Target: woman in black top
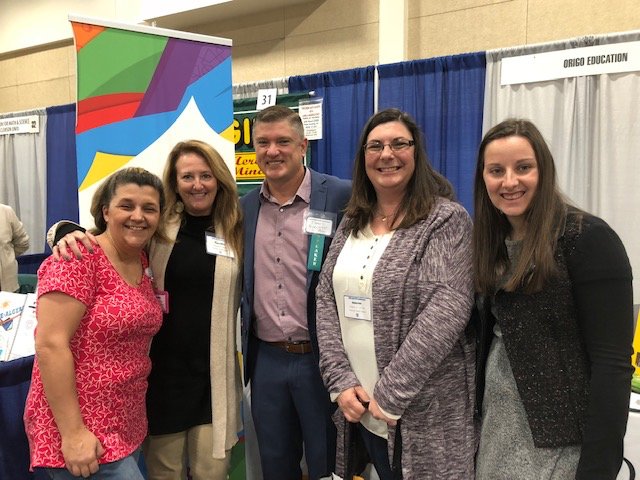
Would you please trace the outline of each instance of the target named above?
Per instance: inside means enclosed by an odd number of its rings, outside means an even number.
[[[553,158],[540,132],[530,121],[509,119],[494,127],[485,135],[479,150],[475,182],[474,266],[481,315],[478,358],[478,400],[483,419],[476,475],[477,479],[615,479],[621,465],[632,369],[630,363],[633,322],[632,277],[629,261],[620,239],[604,221],[568,205],[558,189]]]

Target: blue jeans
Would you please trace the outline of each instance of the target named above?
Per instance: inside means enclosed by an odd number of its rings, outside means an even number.
[[[120,460],[113,462],[99,465],[99,470],[95,473],[86,478],[92,480],[145,480],[138,466],[138,459],[140,451],[136,450],[134,453]],[[77,477],[73,475],[65,468],[42,468],[46,472],[49,478],[53,480],[76,480],[83,477]]]

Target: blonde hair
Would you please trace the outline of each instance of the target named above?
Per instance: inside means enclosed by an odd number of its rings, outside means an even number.
[[[227,166],[219,153],[208,143],[198,140],[187,140],[176,144],[169,154],[165,167],[163,177],[167,206],[167,216],[176,215],[182,216],[183,205],[177,191],[177,162],[182,155],[192,153],[201,156],[211,170],[218,184],[218,188],[211,214],[211,223],[213,227],[219,226],[223,229],[220,233],[225,239],[227,243],[234,251],[238,258],[242,259],[243,247],[242,218],[236,184]]]

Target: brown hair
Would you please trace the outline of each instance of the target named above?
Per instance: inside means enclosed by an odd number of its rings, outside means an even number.
[[[211,222],[214,227],[218,225],[223,229],[221,233],[240,261],[243,250],[242,217],[240,208],[236,184],[226,164],[218,152],[208,143],[198,140],[189,140],[175,144],[169,155],[165,167],[163,177],[167,202],[167,215],[182,214],[182,207],[177,205],[182,201],[177,193],[177,172],[176,165],[178,160],[183,154],[192,153],[202,157],[212,172],[217,181],[218,188],[211,214]]]
[[[352,194],[344,212],[348,218],[346,222],[346,231],[357,235],[373,218],[377,200],[377,196],[373,186],[366,173],[364,145],[370,132],[379,125],[390,122],[398,121],[405,125],[411,134],[414,143],[414,152],[415,170],[407,185],[399,210],[391,220],[392,226],[399,214],[404,213],[404,217],[397,228],[406,228],[427,217],[431,211],[437,197],[443,197],[449,199],[454,199],[453,187],[446,178],[432,168],[428,160],[421,132],[414,120],[408,114],[397,109],[391,108],[376,113],[369,119],[362,132],[359,141],[354,162],[352,180]]]
[[[560,192],[556,184],[556,172],[554,160],[548,146],[540,132],[531,121],[522,119],[507,119],[490,129],[485,135],[480,145],[477,158],[474,189],[474,214],[475,218],[473,234],[474,256],[474,266],[477,290],[482,293],[493,293],[500,287],[509,292],[521,288],[528,293],[540,290],[546,281],[556,273],[554,250],[559,233],[565,221],[567,201]],[[510,277],[503,286],[499,285],[500,278],[508,269],[509,263],[505,242],[511,230],[511,226],[508,220],[492,203],[488,195],[483,175],[484,167],[484,156],[487,145],[495,140],[511,136],[519,136],[527,140],[534,151],[539,177],[536,192],[525,214],[526,232],[522,247],[522,251]]]
[[[280,105],[273,105],[258,112],[254,118],[252,129],[255,130],[255,126],[260,123],[273,123],[286,120],[292,128],[299,136],[303,140],[305,137],[303,123],[298,113],[287,107]]]
[[[166,240],[166,226],[164,220],[164,213],[166,206],[164,190],[160,178],[154,174],[140,167],[129,167],[117,171],[104,180],[93,195],[90,210],[91,215],[93,216],[95,228],[90,231],[95,234],[101,234],[107,230],[107,223],[104,218],[103,212],[103,208],[108,206],[115,195],[118,187],[124,185],[131,184],[135,184],[139,186],[149,186],[155,189],[159,195],[160,219],[154,237],[159,239]]]

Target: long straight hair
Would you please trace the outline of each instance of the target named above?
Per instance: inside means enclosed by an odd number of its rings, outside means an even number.
[[[219,153],[208,143],[198,140],[189,140],[177,143],[169,154],[164,171],[163,180],[167,202],[167,215],[182,215],[183,207],[177,191],[177,172],[176,165],[178,160],[183,154],[192,153],[202,157],[211,170],[217,182],[217,191],[211,214],[211,227],[221,226],[222,230],[221,234],[237,256],[238,260],[242,260],[243,246],[242,217],[236,184],[228,168]]]
[[[548,146],[540,132],[531,121],[522,119],[508,119],[495,126],[486,133],[480,145],[477,158],[474,189],[474,227],[473,234],[475,278],[477,292],[492,294],[500,287],[507,291],[521,289],[525,292],[530,293],[541,290],[544,285],[557,271],[554,252],[558,236],[565,223],[567,202],[557,187],[555,163]],[[509,263],[505,241],[511,231],[511,226],[506,216],[493,205],[489,197],[483,175],[485,150],[492,141],[516,135],[527,140],[534,151],[539,176],[536,191],[525,214],[526,231],[520,256],[512,269],[513,273],[503,286],[498,284],[504,274],[508,271]]]
[[[357,236],[373,219],[377,202],[377,197],[374,187],[366,173],[364,148],[369,134],[374,128],[382,124],[396,121],[402,123],[409,131],[414,142],[414,152],[415,170],[406,187],[406,191],[398,209],[391,221],[392,226],[395,222],[396,218],[404,212],[404,217],[397,228],[407,228],[428,216],[433,208],[437,197],[443,197],[449,199],[454,199],[454,192],[452,186],[447,179],[433,169],[428,160],[422,135],[420,130],[415,121],[406,113],[394,108],[390,108],[376,113],[369,119],[362,132],[359,141],[354,161],[352,180],[352,194],[345,210],[346,218],[346,231]]]

